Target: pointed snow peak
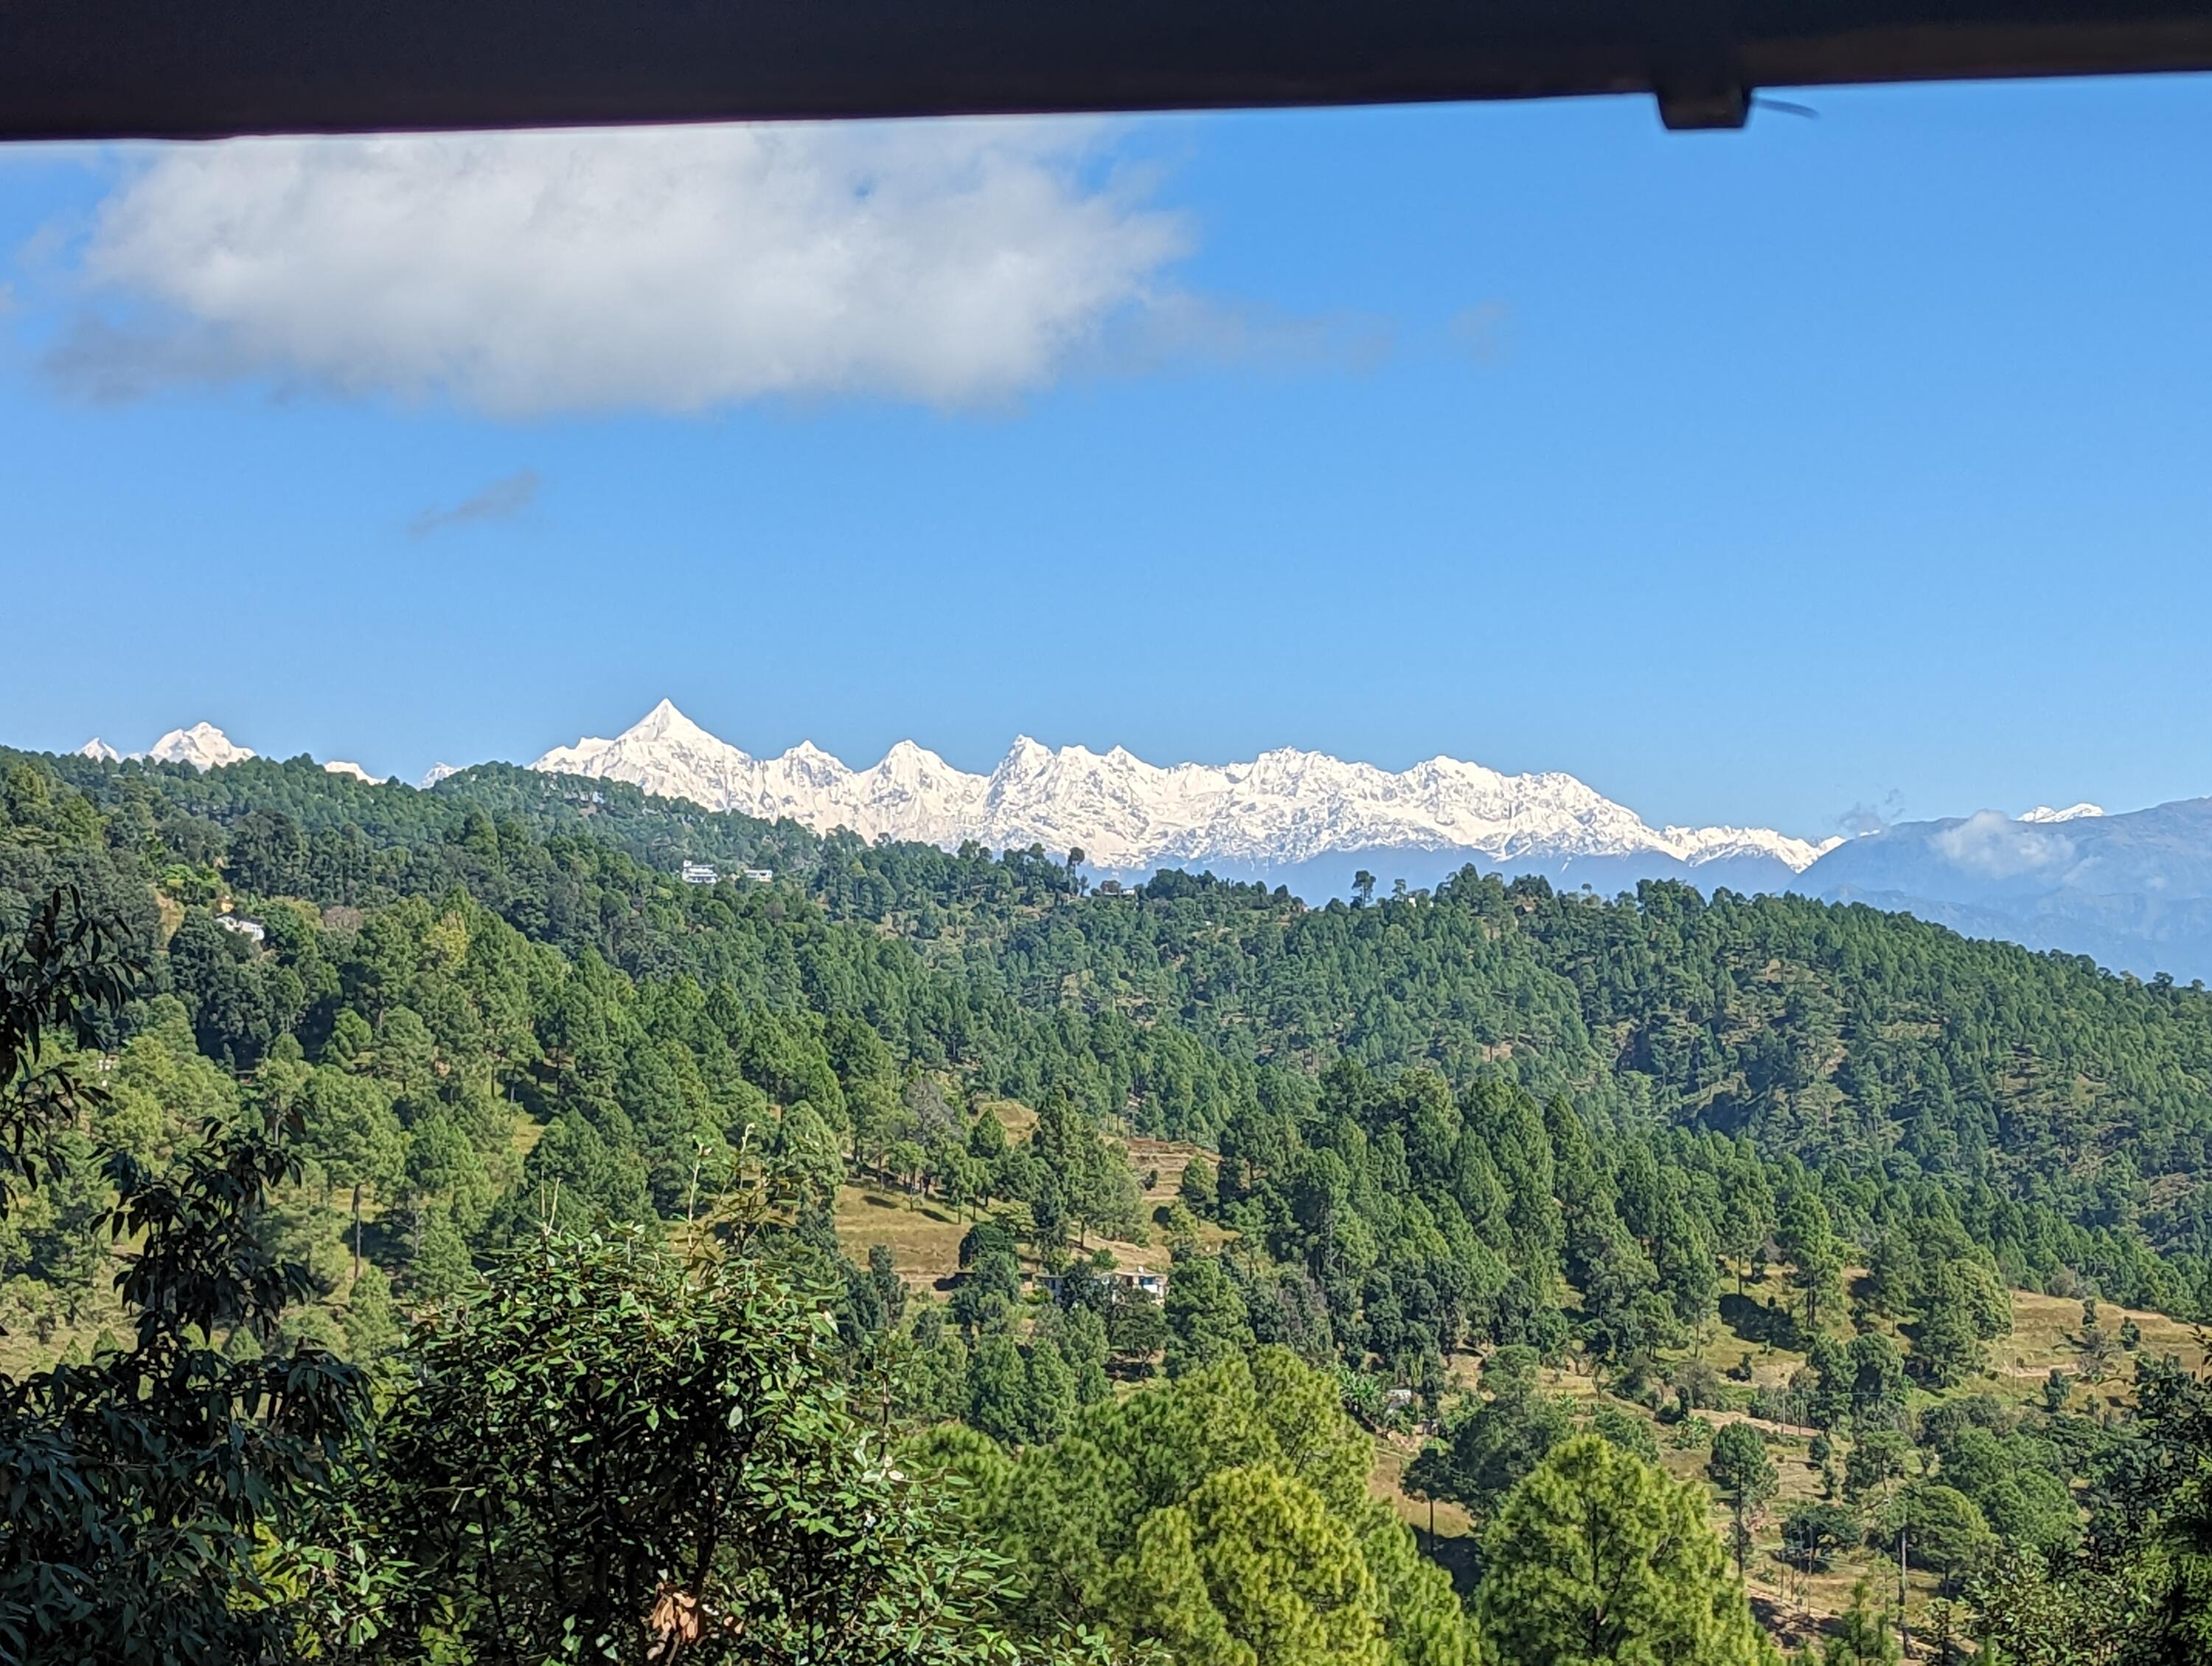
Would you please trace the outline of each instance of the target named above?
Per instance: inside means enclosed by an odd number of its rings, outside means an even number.
[[[118,762],[123,755],[95,735],[77,750],[76,755],[104,762]]]
[[[878,768],[888,772],[902,774],[920,770],[933,772],[951,772],[951,767],[943,757],[908,738],[896,743],[888,750]]]
[[[204,772],[253,757],[255,754],[249,749],[234,744],[220,729],[204,721],[186,729],[172,730],[158,739],[143,757],[155,762],[185,763]]]
[[[715,738],[683,714],[670,700],[665,697],[619,739],[627,741],[663,740],[679,743],[720,745]]]
[[[422,789],[428,790],[435,787],[441,781],[461,772],[462,766],[456,766],[441,761],[433,765],[420,780],[419,785]]]

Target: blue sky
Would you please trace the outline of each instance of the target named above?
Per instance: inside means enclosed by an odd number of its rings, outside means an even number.
[[[0,739],[58,749],[96,733],[128,747],[204,716],[263,752],[347,757],[403,775],[621,729],[662,696],[750,751],[811,739],[860,765],[908,734],[967,768],[988,768],[1018,732],[1174,762],[1296,744],[1398,767],[1436,753],[1576,774],[1656,822],[1740,821],[1818,836],[1856,805],[1918,817],[2092,798],[2116,809],[2212,791],[2204,623],[2212,597],[2212,79],[1813,94],[1819,121],[1765,112],[1741,135],[1665,135],[1645,102],[1164,118],[1100,124],[659,138],[657,149],[568,137],[529,149],[23,150],[0,156]],[[519,179],[524,208],[471,192]]]

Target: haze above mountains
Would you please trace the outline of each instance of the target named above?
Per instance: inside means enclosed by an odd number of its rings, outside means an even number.
[[[900,743],[873,767],[857,770],[807,743],[769,759],[753,757],[708,733],[665,700],[623,734],[551,749],[530,767],[541,771],[619,781],[711,810],[942,845],[1079,850],[1100,875],[1138,879],[1165,866],[1285,885],[1310,900],[1346,893],[1363,868],[1384,885],[1426,885],[1468,864],[1610,893],[1644,879],[1683,879],[1709,891],[1790,891],[1911,913],[1972,934],[2090,955],[2112,969],[2189,979],[2212,975],[2212,799],[2189,800],[2114,816],[2089,803],[1892,825],[1871,835],[1814,843],[1768,829],[1653,826],[1569,774],[1510,775],[1440,756],[1400,772],[1288,748],[1228,764],[1152,765],[1118,747],[1103,754],[1020,739],[989,774],[966,773],[911,740]],[[207,723],[168,733],[137,757],[217,769],[255,756]],[[95,739],[82,751],[112,761],[122,755]],[[357,764],[332,761],[325,769],[369,780]],[[441,763],[423,781],[428,787],[457,771]]]

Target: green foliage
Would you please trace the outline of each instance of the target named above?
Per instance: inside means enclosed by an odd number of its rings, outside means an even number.
[[[2172,1598],[2185,1590],[2176,1580],[2171,1561],[2150,1547],[2139,1547],[2114,1558],[2051,1562],[2031,1550],[2010,1549],[1977,1572],[1966,1584],[1978,1636],[1992,1666],[2164,1666],[2164,1663],[2203,1656],[2178,1651],[2184,1643],[2173,1623]]]
[[[1716,1487],[1730,1497],[1756,1505],[1771,1497],[1778,1485],[1777,1471],[1758,1427],[1740,1420],[1723,1426],[1715,1435],[1706,1468]]]
[[[2206,1657],[2212,1650],[2212,1378],[2188,1373],[2169,1361],[2138,1360],[2136,1377],[2137,1420],[2097,1462],[2092,1523],[2081,1547],[2056,1555],[2010,1545],[1972,1570],[1966,1586],[1979,1629],[2000,1661],[2026,1666],[2059,1666],[2084,1659],[2128,1666]]]
[[[1881,1517],[1876,1529],[1885,1541],[1894,1542],[1901,1528],[1905,1533],[1908,1555],[1915,1565],[1948,1574],[1964,1573],[1995,1549],[1995,1541],[1981,1510],[1965,1493],[1940,1482],[1923,1481],[1906,1486]]]
[[[620,1226],[663,1243],[757,1160],[773,1204],[742,1250],[823,1292],[848,1366],[889,1371],[875,1416],[969,1417],[1008,1443],[992,1529],[1034,1582],[1018,1617],[1034,1633],[1075,1620],[1207,1650],[1367,1646],[1339,1610],[1363,1609],[1404,1657],[1458,1646],[1409,1541],[1256,1438],[1188,1458],[1183,1480],[1102,1506],[1149,1468],[1099,1432],[1121,1419],[1111,1380],[1167,1372],[1133,1407],[1283,1348],[1355,1381],[1442,1392],[1448,1355],[1488,1353],[1483,1395],[1455,1407],[1407,1481],[1497,1520],[1505,1499],[1573,1426],[1533,1384],[1536,1358],[1604,1360],[1621,1393],[1662,1377],[1680,1408],[1745,1404],[1833,1432],[1849,1497],[1968,1542],[1952,1578],[1978,1577],[1990,1541],[2034,1551],[2050,1604],[2087,1603],[2125,1568],[2180,1637],[2193,1493],[2143,1481],[2189,1469],[2181,1396],[2150,1376],[2142,1417],[1990,1416],[1962,1391],[2009,1324],[2008,1285],[2080,1290],[2188,1316],[2212,1310],[2212,1209],[2199,1172],[2212,1116],[2212,1000],[1861,909],[1650,885],[1612,903],[1463,873],[1432,892],[1309,909],[1282,893],[1164,873],[1133,897],[1088,899],[1059,857],[823,840],[592,783],[487,767],[422,794],[259,759],[218,772],[11,756],[0,770],[0,926],[21,931],[65,879],[148,965],[129,1002],[91,999],[5,1061],[22,1113],[4,1129],[15,1184],[0,1221],[0,1290],[46,1335],[92,1311],[109,1251],[94,1230],[122,1176],[180,1171],[267,1118],[300,1131],[234,1254],[299,1269],[269,1337],[236,1327],[216,1352],[234,1369],[319,1339],[376,1358],[409,1311],[457,1322],[483,1262]],[[951,1307],[909,1304],[892,1268],[844,1262],[831,1213],[848,1176],[978,1221]],[[1102,1278],[1079,1256],[1094,1235],[1144,1231],[1123,1140],[1133,1133],[1201,1141],[1166,1219],[1175,1267],[1164,1306]],[[1806,1349],[1805,1370],[1755,1395],[1658,1359],[1709,1338],[1715,1304],[1748,1346]],[[1348,1608],[1264,1542],[1305,1547],[1350,1535],[1365,1564]],[[266,1580],[313,1608],[353,1588],[331,1540]],[[670,871],[684,857],[778,870],[774,885],[683,886]],[[2092,1317],[2080,1367],[2093,1381],[2141,1351]],[[1121,1578],[1146,1519],[1158,1525],[1146,1623]],[[1847,1316],[1899,1321],[1908,1349],[1872,1328],[1846,1342],[1841,1268],[1863,1260]],[[1607,1407],[1592,1430],[1648,1456],[1649,1425]],[[1024,1298],[1023,1252],[1066,1275],[1051,1306]],[[987,1104],[1006,1097],[1036,1108],[1035,1132],[1013,1143]],[[1220,1571],[1251,1554],[1260,1608],[1242,1610]],[[1786,1293],[1745,1291],[1778,1249]],[[217,924],[219,908],[263,923],[260,945]]]
[[[271,1256],[257,1220],[277,1188],[298,1179],[300,1162],[283,1124],[207,1127],[201,1140],[159,1171],[120,1152],[109,1165],[115,1201],[96,1224],[131,1248],[115,1284],[132,1334],[91,1359],[0,1381],[0,1473],[9,1477],[0,1517],[0,1652],[25,1661],[246,1663],[284,1657],[293,1639],[283,1587],[301,1559],[295,1535],[313,1525],[367,1418],[368,1401],[359,1371],[280,1334],[287,1311],[309,1293],[304,1268]],[[112,930],[79,914],[76,928],[56,928],[69,900],[57,895],[0,964],[0,1128],[33,1130],[80,1109],[89,1091],[76,1085],[73,1059],[42,1060],[41,1037],[53,1031],[87,1038],[101,1012],[125,994],[131,969],[112,957]],[[36,1184],[40,1171],[19,1160],[14,1176]]]
[[[1414,1553],[1410,1533],[1365,1494],[1368,1439],[1340,1410],[1335,1381],[1278,1348],[1262,1348],[1080,1413],[1066,1438],[1024,1453],[1005,1487],[1003,1511],[991,1524],[1029,1585],[1031,1623],[1100,1623],[1125,1639],[1164,1644],[1178,1660],[1231,1663],[1366,1661],[1376,1666],[1472,1666],[1472,1645],[1446,1576]]]
[[[1707,1527],[1698,1489],[1673,1481],[1654,1467],[1593,1435],[1565,1441],[1525,1477],[1504,1504],[1485,1540],[1486,1570],[1478,1610],[1486,1645],[1500,1659],[1522,1666],[1630,1666],[1652,1660],[1693,1660],[1717,1666],[1750,1666],[1778,1658],[1754,1624],[1741,1589],[1729,1576],[1720,1543]]]
[[[1181,1501],[1149,1515],[1138,1529],[1135,1547],[1115,1574],[1115,1601],[1122,1625],[1133,1633],[1157,1639],[1188,1666],[1255,1666],[1260,1660],[1287,1666],[1383,1666],[1389,1657],[1378,1616],[1376,1592],[1354,1535],[1309,1485],[1261,1463],[1212,1474]]]
[[[1572,1432],[1572,1424],[1564,1403],[1539,1387],[1536,1355],[1525,1346],[1500,1349],[1487,1363],[1483,1376],[1485,1395],[1466,1402],[1446,1421],[1440,1441],[1427,1446],[1407,1471],[1407,1486],[1420,1494],[1461,1503],[1477,1523],[1487,1523],[1522,1478]]]
[[[1784,1551],[1793,1562],[1810,1572],[1826,1570],[1836,1552],[1856,1546],[1862,1538],[1862,1527],[1855,1511],[1838,1504],[1819,1502],[1799,1505],[1790,1511],[1781,1524]]]
[[[1835,1631],[1822,1643],[1821,1666],[1896,1666],[1901,1657],[1899,1640],[1891,1617],[1875,1601],[1868,1581],[1862,1578],[1854,1586],[1851,1604],[1840,1618]]]
[[[1601,1404],[1590,1418],[1589,1432],[1650,1463],[1657,1464],[1660,1460],[1658,1443],[1650,1423],[1633,1416],[1610,1402]]]
[[[1165,1365],[1170,1377],[1203,1369],[1242,1353],[1254,1344],[1243,1295],[1216,1258],[1200,1257],[1180,1262],[1171,1277],[1164,1306],[1166,1323]]]
[[[40,1170],[34,1147],[44,1135],[106,1101],[103,1091],[85,1082],[77,1061],[62,1051],[70,1043],[82,1049],[98,1044],[102,1018],[112,1018],[135,980],[138,966],[118,953],[121,932],[116,921],[89,910],[76,889],[56,890],[31,916],[19,939],[0,951],[0,1217],[4,1217],[19,1186],[36,1185]],[[29,795],[11,771],[9,789],[11,803]]]
[[[413,1382],[385,1420],[379,1468],[360,1505],[403,1584],[379,1616],[381,1647],[400,1658],[435,1640],[447,1658],[649,1660],[683,1648],[686,1658],[757,1662],[950,1663],[1003,1659],[1008,1651],[987,1623],[998,1568],[972,1549],[941,1504],[902,1478],[843,1388],[826,1316],[761,1261],[732,1255],[682,1261],[635,1230],[609,1238],[550,1232],[498,1259],[471,1300],[432,1316],[412,1346]]]

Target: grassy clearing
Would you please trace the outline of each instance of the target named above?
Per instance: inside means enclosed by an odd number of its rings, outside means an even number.
[[[1882,1548],[1866,1546],[1837,1557],[1830,1568],[1808,1572],[1783,1559],[1779,1525],[1793,1507],[1825,1498],[1820,1466],[1811,1458],[1811,1433],[1750,1417],[1743,1412],[1710,1409],[1697,1414],[1715,1430],[1734,1421],[1750,1421],[1765,1432],[1779,1483],[1777,1495],[1753,1523],[1753,1548],[1745,1565],[1747,1591],[1764,1626],[1790,1647],[1810,1642],[1850,1606],[1856,1581],[1868,1578],[1879,1601],[1895,1602],[1897,1564]],[[2081,1341],[2081,1301],[2016,1291],[2012,1333],[1990,1346],[1988,1368],[1954,1392],[1994,1394],[2021,1403],[2041,1403],[2046,1374],[2055,1367],[2075,1377],[2069,1404],[2077,1413],[2125,1405],[2130,1398],[2134,1355],[2117,1351],[2101,1382],[2079,1380],[2087,1361]],[[1731,1388],[1782,1387],[1805,1362],[1803,1351],[1765,1342],[1767,1298],[1786,1305],[1792,1298],[1779,1274],[1747,1286],[1741,1304],[1731,1283],[1718,1311],[1695,1341],[1670,1358],[1700,1357],[1724,1373],[1749,1359],[1750,1381],[1732,1378]],[[1706,1446],[1679,1444],[1680,1427],[1660,1421],[1645,1407],[1611,1396],[1598,1377],[1568,1367],[1544,1371],[1543,1385],[1583,1418],[1605,1402],[1652,1426],[1664,1469],[1678,1479],[1708,1485]],[[1424,1535],[1429,1531],[1429,1505],[1404,1491],[1403,1472],[1420,1445],[1415,1436],[1378,1436],[1369,1490]],[[2129,1319],[2141,1329],[2141,1353],[2174,1356],[2192,1370],[2203,1368],[2206,1354],[2193,1328],[2165,1316],[2100,1304],[2100,1327],[2112,1335]],[[1464,1565],[1471,1525],[1463,1510],[1437,1505],[1433,1552],[1449,1567]],[[1908,1579],[1907,1609],[1917,1634],[1924,1639],[1940,1590],[1936,1578],[1916,1570]],[[1456,1389],[1474,1386],[1480,1359],[1470,1353],[1447,1360],[1447,1378]],[[1728,1506],[1716,1497],[1708,1518],[1725,1543],[1731,1515]],[[1850,1443],[1838,1435],[1831,1462],[1840,1476]],[[1915,1405],[1930,1404],[1934,1397],[1915,1389]]]

